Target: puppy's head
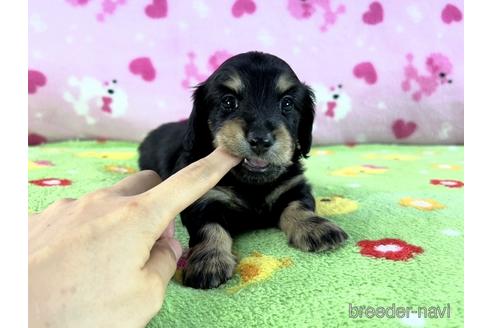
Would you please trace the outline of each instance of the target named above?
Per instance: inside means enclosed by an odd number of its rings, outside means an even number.
[[[311,133],[314,116],[314,95],[310,88],[301,82],[286,62],[272,55],[256,52],[249,52],[229,58],[203,83],[194,91],[194,107],[189,122],[189,127],[185,143],[186,149],[192,153],[204,155],[212,147],[222,146],[235,155],[244,158],[241,164],[231,171],[238,179],[246,183],[257,184],[272,182],[282,174],[286,168],[303,156],[306,157],[311,147]]]

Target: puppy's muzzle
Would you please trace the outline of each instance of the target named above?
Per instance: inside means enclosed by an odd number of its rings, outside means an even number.
[[[261,155],[267,152],[274,143],[274,139],[272,134],[270,133],[249,133],[247,137],[247,140],[249,144],[252,151],[258,155]]]

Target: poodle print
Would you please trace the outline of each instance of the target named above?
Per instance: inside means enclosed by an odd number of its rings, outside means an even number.
[[[323,24],[320,26],[320,30],[323,32],[327,31],[329,26],[334,25],[339,15],[345,13],[346,9],[344,5],[340,5],[335,9],[332,8],[332,0],[288,0],[288,9],[293,17],[299,20],[305,19],[309,19],[316,11],[318,6],[323,12]]]
[[[351,99],[348,95],[343,89],[342,83],[335,86],[331,86],[328,90],[326,87],[319,85],[314,85],[313,88],[319,106],[321,106],[321,110],[324,116],[328,117],[336,121],[340,121],[340,120],[345,118],[352,108]]]
[[[103,82],[91,77],[84,77],[81,79],[71,76],[68,81],[69,86],[78,89],[78,94],[74,95],[69,91],[64,92],[63,97],[66,101],[72,104],[73,108],[78,115],[85,117],[88,124],[94,124],[97,120],[90,114],[90,109],[94,106],[103,112],[111,115],[111,117],[120,117],[126,112],[128,105],[128,101],[126,93],[117,85],[117,80],[113,80],[110,82]]]
[[[404,69],[405,78],[401,85],[403,91],[408,92],[412,91],[412,81],[416,84],[417,88],[412,94],[412,99],[416,101],[420,101],[423,95],[428,96],[432,95],[437,89],[441,85],[448,83],[453,83],[449,76],[452,72],[453,65],[448,58],[442,54],[438,53],[434,53],[429,55],[426,61],[426,66],[427,74],[420,74],[413,63],[414,55],[410,53],[406,55],[407,63]]]
[[[104,22],[108,16],[114,15],[115,12],[119,6],[125,5],[127,0],[100,0],[100,11],[96,15],[96,19],[100,22]],[[88,4],[90,0],[66,0],[69,4],[75,7],[82,7]]]
[[[233,55],[225,51],[221,50],[217,51],[210,56],[208,62],[208,71],[205,73],[201,73],[198,67],[195,62],[196,54],[193,52],[188,53],[188,57],[189,61],[185,66],[185,79],[181,82],[183,88],[187,89],[191,87],[196,83],[197,84],[207,79],[209,75],[213,72],[226,60]]]

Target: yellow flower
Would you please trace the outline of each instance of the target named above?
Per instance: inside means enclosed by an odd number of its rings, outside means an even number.
[[[388,160],[403,161],[418,160],[419,158],[420,157],[414,155],[398,154],[397,153],[391,154],[383,154],[371,153],[363,156],[364,159],[375,160]]]
[[[333,155],[334,153],[334,151],[326,149],[316,149],[312,151],[312,156],[324,156]]]
[[[28,171],[30,171],[34,169],[39,169],[37,168],[43,167],[39,165],[32,161],[28,161]]]
[[[135,173],[136,171],[134,168],[126,166],[110,165],[106,165],[105,167],[106,171],[112,172],[115,173],[119,173],[128,174]]]
[[[449,170],[456,171],[461,170],[461,166],[456,165],[444,164],[433,164],[433,168],[445,170]]]
[[[44,168],[48,167],[52,167],[53,165],[54,164],[49,161],[43,160],[38,161],[34,161],[28,160],[28,171]]]
[[[283,258],[279,259],[272,256],[264,255],[258,252],[252,252],[250,256],[243,258],[239,263],[236,270],[240,277],[240,281],[238,285],[228,288],[228,292],[235,292],[244,287],[250,284],[259,282],[269,278],[277,271],[284,268],[292,265],[292,260],[289,258]]]
[[[133,151],[119,152],[104,152],[92,151],[88,151],[86,152],[81,152],[76,154],[76,156],[83,158],[97,158],[101,159],[122,160],[128,160],[134,158],[137,154]]]
[[[425,199],[406,197],[407,198],[402,198],[400,201],[400,205],[407,207],[412,207],[421,210],[426,211],[430,211],[445,208],[445,206],[437,201],[432,199]]]
[[[385,173],[388,169],[385,167],[376,166],[372,165],[362,165],[358,166],[355,166],[343,168],[332,172],[331,175],[336,176],[343,176],[352,177],[357,176],[361,174],[380,174]]]
[[[441,153],[440,151],[430,150],[424,150],[426,151],[421,151],[420,153],[425,156],[432,156],[437,155]]]
[[[32,161],[28,161],[28,171],[32,171],[31,170],[43,168],[44,166],[38,164]]]
[[[59,147],[55,148],[49,147],[45,147],[41,149],[40,149],[43,153],[56,154],[65,153],[69,153],[73,150],[69,148]]]
[[[358,204],[356,201],[345,198],[338,196],[331,197],[316,197],[316,206],[317,214],[321,216],[331,216],[345,214],[353,212],[358,209]]]

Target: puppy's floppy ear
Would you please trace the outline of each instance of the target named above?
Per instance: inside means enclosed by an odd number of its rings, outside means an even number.
[[[188,120],[188,124],[183,145],[185,151],[189,152],[192,157],[201,158],[202,153],[206,155],[211,147],[212,142],[211,138],[211,134],[207,124],[209,110],[206,99],[207,89],[207,80],[197,86],[193,94],[193,108]]]
[[[302,103],[301,115],[298,130],[298,143],[300,148],[300,152],[302,156],[306,158],[310,150],[312,142],[312,129],[315,113],[315,97],[314,93],[310,87],[304,84],[302,85],[305,89],[305,94]]]

